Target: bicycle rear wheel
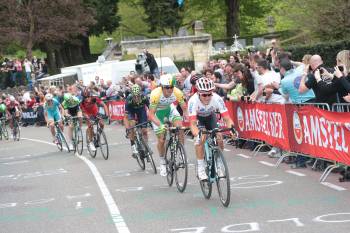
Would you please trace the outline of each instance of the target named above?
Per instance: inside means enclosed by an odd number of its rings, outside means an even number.
[[[171,141],[169,141],[166,147],[166,151],[165,156],[167,172],[167,181],[169,186],[172,186],[174,179],[174,165],[173,156],[170,149]]]
[[[153,154],[152,150],[150,149],[147,143],[143,140],[142,141],[142,142],[144,146],[145,150],[145,154],[148,162],[151,163],[151,164],[154,174],[157,174],[157,170],[156,167],[153,157],[152,153]]]
[[[92,158],[95,158],[97,153],[97,150],[91,150],[90,145],[90,143],[88,135],[88,128],[86,131],[86,139],[87,149],[89,153]],[[94,138],[93,136],[92,141],[93,143]]]
[[[174,165],[175,169],[175,180],[177,188],[179,191],[180,192],[184,192],[184,189],[185,191],[187,185],[188,171],[187,156],[183,145],[179,142],[177,148],[175,156],[174,155],[175,161]]]
[[[204,156],[204,159],[206,167],[205,171],[208,176],[208,180],[199,180],[200,186],[203,194],[206,199],[209,199],[211,197],[212,191],[212,182],[209,181],[209,171],[210,167],[208,166],[208,162],[206,158],[206,156]],[[196,171],[198,169],[197,167]]]
[[[221,203],[226,207],[229,205],[230,201],[231,190],[230,189],[230,180],[228,168],[226,161],[221,151],[220,150],[216,150],[213,154],[215,162],[216,174],[217,175],[216,180],[217,188]]]

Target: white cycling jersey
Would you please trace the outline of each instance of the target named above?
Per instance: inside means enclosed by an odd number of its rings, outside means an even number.
[[[227,115],[228,111],[223,100],[222,99],[218,94],[214,93],[208,105],[204,105],[200,100],[198,93],[196,93],[189,99],[188,106],[189,117],[191,120],[195,120],[197,116],[201,117],[205,117],[209,116],[218,110],[223,116]]]

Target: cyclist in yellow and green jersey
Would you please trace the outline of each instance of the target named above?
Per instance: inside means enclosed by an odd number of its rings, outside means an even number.
[[[158,143],[157,144],[157,148],[159,153],[160,159],[160,176],[167,176],[165,156],[165,138],[166,128],[164,124],[164,119],[168,119],[174,127],[182,127],[182,118],[173,102],[177,102],[183,110],[183,115],[187,118],[187,109],[185,101],[184,95],[181,90],[175,87],[176,80],[169,74],[165,74],[160,77],[160,84],[161,86],[155,89],[151,92],[149,114],[149,118],[152,122],[154,130],[156,134]],[[181,130],[179,137],[182,143],[184,143],[184,134]]]

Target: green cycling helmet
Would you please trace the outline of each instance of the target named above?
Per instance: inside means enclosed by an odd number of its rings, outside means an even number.
[[[140,95],[141,91],[141,89],[139,85],[136,84],[132,86],[131,91],[132,94],[137,96]]]
[[[72,99],[72,95],[69,93],[65,93],[64,96],[64,101],[68,101],[71,97]]]
[[[0,112],[5,112],[6,108],[5,104],[0,104]]]

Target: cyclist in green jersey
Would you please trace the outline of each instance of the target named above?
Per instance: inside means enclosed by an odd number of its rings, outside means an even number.
[[[64,107],[65,116],[77,117],[79,118],[80,128],[82,125],[82,113],[80,107],[80,100],[75,96],[69,93],[65,93],[63,98],[64,100],[62,103],[63,109]],[[73,125],[71,121],[68,128],[68,137],[70,141],[69,142],[69,149],[74,151],[72,139],[73,131]]]

